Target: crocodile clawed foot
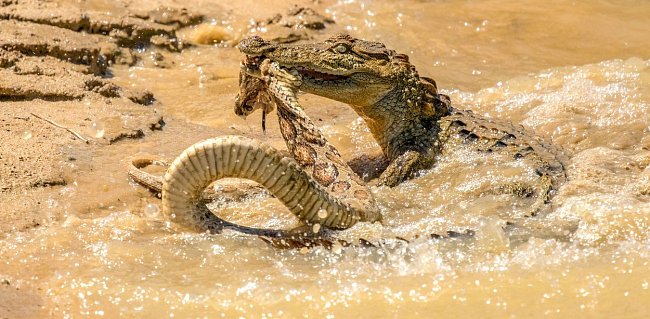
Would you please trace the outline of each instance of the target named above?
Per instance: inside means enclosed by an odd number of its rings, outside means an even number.
[[[384,186],[393,187],[410,178],[420,165],[420,161],[422,157],[420,153],[413,151],[407,151],[390,163],[386,169],[381,175],[379,181],[378,186]]]

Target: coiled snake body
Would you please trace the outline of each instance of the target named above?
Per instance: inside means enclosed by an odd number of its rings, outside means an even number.
[[[485,119],[468,112],[452,108],[448,97],[438,93],[435,82],[431,78],[420,77],[406,56],[387,49],[380,43],[360,40],[340,34],[321,43],[298,45],[284,45],[267,42],[258,37],[243,39],[238,48],[245,54],[240,75],[240,92],[235,107],[235,113],[245,116],[258,109],[263,109],[263,117],[276,106],[282,134],[291,156],[287,158],[270,146],[252,139],[236,136],[226,136],[209,139],[190,146],[170,165],[162,179],[142,171],[142,167],[151,163],[147,160],[134,160],[128,174],[137,182],[162,193],[162,212],[172,220],[198,230],[218,231],[225,226],[248,233],[275,238],[290,236],[299,243],[295,232],[242,227],[225,221],[208,211],[201,202],[201,192],[211,183],[220,178],[235,177],[253,180],[267,189],[304,223],[335,229],[345,229],[359,222],[376,222],[382,219],[370,189],[343,160],[338,152],[322,135],[299,105],[296,95],[301,90],[347,103],[365,120],[385,155],[378,185],[394,186],[411,177],[419,170],[433,166],[444,143],[479,143],[484,151],[512,154],[513,159],[530,161],[539,177],[539,183],[531,186],[517,184],[498,188],[502,192],[533,199],[529,215],[533,215],[546,205],[566,178],[562,152],[525,130],[500,121]]]

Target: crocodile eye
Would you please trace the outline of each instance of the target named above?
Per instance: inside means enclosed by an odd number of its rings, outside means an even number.
[[[341,44],[340,44],[336,46],[335,45],[334,49],[336,52],[341,53],[346,53],[348,49],[345,45]]]

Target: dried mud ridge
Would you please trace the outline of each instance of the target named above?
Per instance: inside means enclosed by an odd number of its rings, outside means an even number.
[[[65,169],[79,163],[69,153],[89,153],[125,139],[140,138],[164,126],[163,118],[154,108],[155,98],[150,92],[134,90],[118,86],[111,81],[110,66],[116,64],[134,65],[144,58],[138,53],[148,48],[175,53],[185,46],[175,35],[179,28],[200,22],[204,18],[181,7],[165,4],[151,10],[151,3],[145,8],[138,8],[139,1],[126,8],[123,16],[86,10],[71,5],[46,1],[0,0],[0,141],[0,203],[0,233],[39,225],[43,219],[42,212],[52,205],[47,188],[69,184],[71,180]]]

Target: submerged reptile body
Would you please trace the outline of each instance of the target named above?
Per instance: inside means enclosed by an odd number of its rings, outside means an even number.
[[[517,127],[508,122],[480,117],[470,111],[462,110],[453,110],[450,115],[443,117],[439,120],[441,131],[439,138],[441,145],[459,143],[471,143],[474,148],[482,152],[507,154],[514,160],[524,160],[533,168],[538,178],[536,183],[532,185],[523,185],[518,183],[507,185],[499,185],[495,191],[502,193],[510,193],[520,197],[533,198],[534,202],[530,207],[527,215],[533,215],[540,211],[547,204],[558,189],[566,180],[565,162],[566,158],[561,150],[521,127]]]

